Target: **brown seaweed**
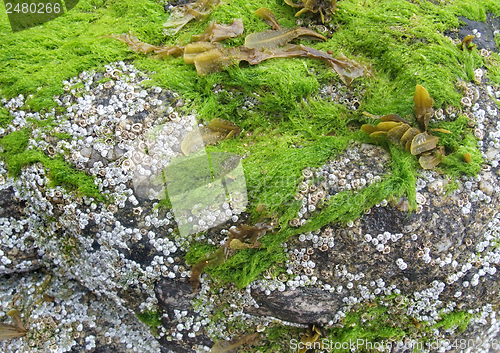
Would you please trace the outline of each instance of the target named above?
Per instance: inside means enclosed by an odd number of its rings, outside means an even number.
[[[234,131],[237,135],[241,131],[240,127],[234,123],[230,121],[220,118],[213,118],[208,125],[209,128],[215,131],[219,131],[224,132],[229,134],[230,133]]]
[[[328,54],[319,50],[312,48],[301,46],[305,50],[307,51],[307,57],[322,60],[332,67],[337,73],[341,79],[345,84],[349,86],[352,82],[356,78],[364,76],[367,72],[365,68],[361,65],[355,61],[349,59],[342,54],[341,54],[335,58]]]
[[[9,340],[7,339],[18,338],[24,336],[27,332],[27,331],[22,321],[20,312],[16,309],[12,309],[7,312],[7,315],[12,317],[14,324],[10,324],[0,323],[0,341]]]
[[[224,254],[224,248],[220,248],[215,251],[211,253],[208,253],[202,256],[191,268],[191,276],[189,280],[195,292],[198,288],[200,283],[200,277],[203,271],[207,267],[214,267],[218,266],[222,264],[226,261]]]
[[[321,335],[321,331],[314,325],[313,324],[312,328],[308,329],[303,337],[301,338],[302,348],[298,349],[297,353],[305,353],[310,349],[314,347],[314,343],[318,341]]]
[[[206,145],[213,145],[222,140],[231,138],[239,134],[241,130],[237,125],[227,120],[219,118],[215,118],[206,126],[195,128],[186,135],[181,144],[181,151],[187,156],[201,149]]]
[[[376,116],[366,112],[362,113],[370,118],[382,120],[376,125],[364,124],[360,127],[362,131],[369,134],[372,139],[376,140],[385,138],[390,142],[394,144],[400,144],[413,155],[419,156],[419,163],[423,169],[432,169],[440,163],[445,153],[444,146],[436,147],[440,137],[429,134],[431,132],[452,133],[446,129],[438,128],[427,130],[428,123],[433,113],[433,100],[422,86],[417,85],[414,97],[415,107],[415,113],[422,130],[410,126],[410,123],[396,114],[392,114],[381,116]]]
[[[325,37],[310,29],[303,27],[297,27],[295,28],[282,28],[275,30],[267,30],[262,32],[252,33],[246,36],[244,46],[248,48],[255,48],[262,50],[279,47],[284,45],[297,38],[305,38],[313,40],[321,40],[326,41]]]
[[[471,153],[466,152],[468,153],[464,153],[463,156],[463,161],[467,163],[470,163],[472,159],[471,155],[469,154]]]
[[[410,153],[414,155],[418,155],[424,152],[429,151],[435,148],[439,139],[437,136],[429,135],[426,131],[415,136],[411,142],[410,149]]]
[[[435,149],[435,150],[428,153],[422,154],[419,158],[419,162],[420,166],[424,169],[432,169],[436,167],[441,161],[442,157],[445,155],[444,146],[440,146],[442,147]]]
[[[318,13],[319,11],[321,17],[322,23],[325,23],[325,15],[334,15],[337,10],[338,12],[337,4],[337,0],[299,0],[296,4],[291,0],[285,0],[285,3],[293,7],[297,8],[301,8],[301,10],[295,14],[296,17],[308,11],[314,13]]]
[[[410,125],[406,124],[401,124],[389,130],[387,134],[387,138],[391,143],[396,144],[400,142],[403,135],[410,129]]]
[[[381,122],[377,124],[377,130],[382,131],[388,131],[396,127],[403,125],[402,123],[398,122],[390,121],[386,121],[388,122]]]
[[[273,229],[274,225],[265,223],[258,223],[253,226],[248,226],[243,224],[238,227],[234,227],[229,230],[229,235],[224,246],[223,246],[211,253],[206,254],[199,259],[191,268],[191,275],[190,282],[196,292],[200,282],[199,279],[201,274],[206,267],[213,267],[221,265],[235,254],[239,250],[249,248],[257,248],[261,245],[259,241],[260,238]]]
[[[323,36],[312,30],[301,27],[290,29],[279,28],[249,35],[245,40],[246,46],[226,48],[216,41],[238,35],[243,29],[243,25],[240,20],[236,20],[229,26],[218,25],[212,22],[202,34],[192,37],[196,42],[181,46],[155,46],[141,41],[131,34],[113,35],[108,36],[119,40],[125,43],[135,52],[145,54],[154,52],[158,58],[162,58],[184,54],[184,61],[189,64],[194,64],[199,75],[205,75],[221,71],[232,65],[236,65],[241,61],[246,61],[253,65],[272,58],[280,58],[303,57],[322,60],[334,69],[345,84],[350,85],[354,79],[369,73],[363,66],[341,54],[335,58],[328,53],[305,46],[286,44],[292,40],[298,38],[306,38],[320,40],[327,40]],[[219,0],[200,0],[195,3],[186,5],[191,10],[187,13],[196,12],[195,4],[205,5],[216,4]],[[272,11],[259,9],[261,14],[270,18]],[[286,46],[278,48],[281,44]]]
[[[405,124],[411,125],[411,123],[397,114],[390,114],[382,116],[379,116],[371,114],[365,111],[362,114],[367,116],[373,119],[378,119],[384,122],[388,121],[401,122]]]
[[[402,136],[400,142],[403,146],[406,146],[406,144],[408,141],[412,141],[415,136],[421,132],[419,129],[412,127],[406,131]]]
[[[375,126],[371,124],[364,124],[361,126],[361,130],[366,133],[369,134],[373,133],[373,132],[377,131],[377,126]]]
[[[413,100],[415,104],[414,108],[417,122],[422,130],[426,131],[428,126],[429,121],[434,112],[433,108],[433,99],[429,95],[429,94],[425,88],[418,84],[417,83]]]
[[[227,134],[220,132],[212,130],[207,127],[198,127],[200,128],[195,128],[189,132],[183,140],[181,144],[181,149],[183,153],[187,156],[201,149],[206,145],[211,145],[215,144],[219,141],[225,139]]]
[[[186,45],[184,49],[184,54],[183,58],[185,63],[194,64],[194,60],[199,54],[215,49],[224,50],[223,46],[219,43],[205,42],[197,42],[191,43]]]
[[[219,0],[198,0],[198,1],[191,3],[183,5],[179,5],[173,8],[170,16],[166,23],[165,22],[163,26],[165,35],[174,35],[184,26],[190,21],[194,19],[197,20],[202,20],[206,18],[212,11],[214,7],[218,5]]]
[[[231,341],[219,340],[212,346],[210,353],[225,353],[236,352],[236,349],[245,344],[252,345],[258,340],[259,334],[258,332],[251,334],[246,334],[242,336],[232,339]]]
[[[161,58],[168,56],[174,56],[181,55],[184,51],[184,46],[174,46],[170,47],[166,46],[155,46],[141,41],[135,36],[131,32],[118,35],[113,34],[109,35],[105,35],[104,37],[110,37],[119,40],[128,45],[130,49],[137,53],[146,54],[151,52],[155,52]]]
[[[265,23],[271,26],[273,30],[276,30],[281,28],[281,26],[277,21],[272,11],[267,8],[263,7],[261,7],[255,11],[255,14],[259,17],[263,19]]]
[[[472,51],[475,46],[476,48],[476,44],[472,43],[472,41],[475,37],[475,35],[467,35],[462,41],[461,43],[462,49],[463,50],[465,51],[467,49],[471,51]]]
[[[206,28],[204,32],[198,35],[193,35],[191,38],[191,42],[201,41],[216,42],[226,39],[230,38],[234,38],[239,36],[243,34],[244,29],[244,25],[242,19],[234,19],[232,23],[228,25],[217,24],[216,21],[211,22]]]
[[[196,56],[193,61],[196,68],[197,73],[201,76],[225,70],[228,67],[239,63],[239,59],[237,56],[231,55],[231,51],[221,47],[222,48],[215,48],[197,55]]]

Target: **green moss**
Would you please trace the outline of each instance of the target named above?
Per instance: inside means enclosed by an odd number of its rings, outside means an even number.
[[[136,313],[136,315],[139,319],[139,320],[145,324],[150,328],[151,332],[154,336],[159,337],[159,334],[157,330],[157,327],[162,325],[161,318],[161,314],[157,311],[143,311],[145,312],[140,312]]]
[[[0,144],[4,150],[3,155],[8,156],[13,156],[22,152],[26,149],[29,141],[30,132],[28,129],[24,129],[20,131],[15,131],[4,137],[0,140]]]
[[[191,246],[190,247],[189,251],[186,253],[185,258],[188,264],[194,264],[204,255],[211,252],[216,251],[217,247],[207,244],[202,244],[196,243]]]
[[[8,126],[11,122],[13,118],[9,113],[8,110],[2,107],[0,109],[0,128]]]
[[[59,139],[63,139],[62,140],[66,139],[70,139],[74,137],[70,134],[66,133],[56,133],[53,135]]]
[[[156,327],[161,325],[161,316],[159,312],[157,311],[143,311],[145,312],[137,313],[136,315],[139,319],[139,320],[145,324],[150,327]]]
[[[457,326],[460,332],[464,332],[468,325],[471,319],[478,315],[471,314],[465,311],[458,311],[456,312],[452,312],[445,314],[441,314],[441,320],[435,324],[431,326],[432,329],[443,328],[447,330]]]

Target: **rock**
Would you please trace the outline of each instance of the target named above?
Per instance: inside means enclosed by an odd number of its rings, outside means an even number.
[[[293,183],[293,202],[285,211],[292,216],[263,238],[247,244],[222,264],[207,266],[196,292],[189,282],[193,261],[225,244],[231,227],[251,224],[260,215],[241,212],[240,205],[264,191],[272,171],[265,165],[251,166],[254,151],[247,150],[241,158],[249,174],[264,184],[244,193],[231,193],[229,188],[236,179],[232,174],[218,184],[210,177],[209,188],[221,187],[225,192],[221,210],[214,206],[218,195],[208,199],[210,206],[197,202],[180,215],[164,201],[163,183],[187,184],[187,177],[177,180],[162,172],[181,152],[180,143],[199,118],[186,110],[188,99],[166,89],[141,84],[149,76],[127,63],[119,62],[105,66],[108,85],[101,84],[102,73],[85,73],[66,84],[65,94],[56,100],[60,107],[56,114],[48,113],[60,133],[71,133],[72,139],[46,138],[63,152],[60,163],[71,167],[54,174],[40,161],[23,167],[18,177],[8,177],[6,161],[0,161],[0,277],[0,321],[9,322],[5,313],[14,307],[21,309],[28,332],[23,338],[1,342],[0,349],[15,352],[35,348],[40,351],[141,352],[207,352],[217,340],[229,340],[258,331],[260,351],[289,352],[291,339],[299,340],[313,324],[325,339],[348,337],[432,343],[458,340],[479,339],[469,351],[486,352],[486,343],[500,333],[497,319],[499,303],[500,228],[499,133],[496,97],[500,87],[490,85],[483,69],[476,83],[463,83],[465,123],[474,128],[468,145],[456,147],[477,152],[471,162],[482,156],[486,161],[476,176],[446,176],[438,170],[415,170],[416,161],[400,147],[350,141],[344,150],[329,160],[325,159],[282,179],[284,190]],[[25,118],[24,97],[2,102],[16,121],[1,131],[2,136],[26,127],[32,135],[29,147],[46,149],[48,141],[33,136],[51,135],[51,128]],[[353,112],[359,107],[366,89],[327,84],[320,95]],[[330,156],[325,144],[311,150],[308,139],[327,140],[315,131],[290,146],[293,151],[283,162],[296,163],[307,153]],[[441,109],[435,119],[449,123],[458,118],[456,112]],[[182,164],[186,176],[199,175],[201,164]],[[259,210],[269,223],[282,217],[263,206]],[[479,28],[483,33],[477,47],[491,45],[488,29]],[[194,226],[188,235],[179,231],[179,222]],[[261,104],[255,97],[247,97],[245,109]],[[237,288],[240,283],[231,272],[249,281],[245,288]],[[358,130],[357,119],[349,120],[349,129]],[[262,138],[250,130],[241,138]],[[398,347],[391,352],[409,352],[408,348]],[[489,17],[490,27],[499,26]],[[344,211],[339,216],[332,205]],[[224,91],[224,86],[207,88]],[[426,351],[439,352],[436,346]],[[461,350],[448,347],[450,353]],[[478,139],[478,152],[473,135]]]

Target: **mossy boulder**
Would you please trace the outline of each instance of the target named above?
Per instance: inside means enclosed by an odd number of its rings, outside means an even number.
[[[20,310],[27,331],[22,337],[0,342],[5,351],[127,351],[203,352],[241,347],[239,351],[290,352],[298,342],[321,343],[324,351],[348,351],[344,343],[363,341],[357,352],[373,352],[373,344],[392,344],[393,351],[485,351],[496,343],[498,303],[500,153],[498,117],[500,82],[497,29],[500,7],[496,1],[338,1],[339,10],[326,25],[315,12],[296,19],[294,8],[278,2],[220,3],[205,20],[187,24],[175,37],[164,37],[162,27],[171,9],[156,1],[80,1],[69,13],[40,26],[11,34],[7,16],[0,14],[0,149],[0,228],[1,323],[12,323],[5,314],[12,308]],[[272,59],[253,66],[242,63],[213,74],[198,77],[195,68],[179,58],[157,59],[129,51],[124,44],[105,36],[131,31],[146,43],[172,45],[185,44],[213,19],[226,24],[241,17],[247,34],[269,29],[253,12],[261,6],[270,7],[283,27],[305,26],[327,37],[323,43],[304,42],[318,50],[355,59],[372,73],[347,85],[322,62],[306,58]],[[375,120],[361,111],[382,115],[397,114],[416,126],[412,97],[416,84],[425,86],[435,103],[428,129],[447,129],[451,135],[434,130],[445,153],[435,170],[422,171],[415,156],[383,138],[374,141],[359,128]],[[171,162],[184,154],[181,143],[196,126],[210,135],[209,122],[218,117],[239,132],[219,138],[186,163]],[[475,30],[477,48],[460,44],[467,29]],[[243,46],[244,36],[223,41],[224,48]],[[167,185],[177,185],[178,195],[169,194]],[[181,196],[191,190],[195,201]],[[180,212],[178,204],[193,206]]]

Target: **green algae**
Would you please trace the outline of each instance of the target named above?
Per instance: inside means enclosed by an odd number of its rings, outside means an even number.
[[[466,329],[469,323],[473,318],[477,316],[477,314],[472,314],[465,311],[454,311],[445,314],[441,314],[441,320],[431,326],[432,329],[442,328],[446,330],[453,329],[451,328],[457,327],[460,332],[464,332]]]
[[[0,139],[0,145],[4,151],[0,153],[0,157],[5,161],[9,176],[19,176],[23,166],[39,162],[48,170],[48,177],[52,186],[60,185],[77,191],[80,195],[93,197],[98,200],[105,201],[94,182],[94,178],[88,175],[83,172],[77,171],[73,168],[59,156],[54,158],[50,158],[40,151],[27,149],[31,132],[28,128],[18,131],[14,131]]]
[[[0,128],[3,127],[5,127],[9,125],[13,119],[13,117],[9,114],[8,110],[2,107],[1,109],[0,107]]]
[[[146,310],[148,311],[141,312],[137,312],[136,315],[139,320],[149,327],[152,334],[156,337],[160,337],[158,332],[157,327],[162,325],[160,312],[152,310]]]

